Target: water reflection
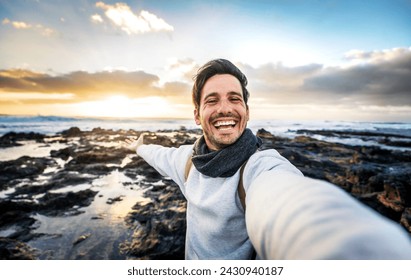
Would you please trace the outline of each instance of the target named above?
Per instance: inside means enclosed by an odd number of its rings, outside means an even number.
[[[117,170],[105,176],[95,179],[91,185],[84,184],[62,188],[52,192],[76,192],[84,190],[88,188],[98,192],[93,201],[88,207],[73,209],[83,213],[74,216],[54,217],[50,217],[38,214],[32,216],[38,221],[34,226],[33,233],[45,235],[29,242],[29,245],[39,250],[40,254],[39,259],[123,259],[126,257],[120,253],[119,244],[130,238],[132,233],[125,225],[124,218],[131,209],[133,205],[140,201],[145,201],[150,199],[142,197],[143,191],[139,186],[139,182],[144,179],[143,175],[136,180],[132,180]],[[78,239],[83,236],[84,240],[75,244]]]
[[[22,156],[39,157],[49,157],[51,150],[59,150],[68,147],[68,145],[63,143],[54,143],[50,146],[47,142],[45,143],[38,143],[33,140],[26,141],[21,141],[17,142],[22,146],[16,146],[4,148],[0,149],[1,161],[16,160]]]

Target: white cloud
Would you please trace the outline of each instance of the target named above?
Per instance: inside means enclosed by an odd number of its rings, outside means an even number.
[[[24,22],[18,21],[13,21],[11,24],[17,29],[30,29],[32,26],[31,25]]]
[[[378,106],[386,109],[388,105],[394,108],[401,106],[411,106],[411,52],[411,48],[392,48],[394,49],[368,52],[357,50],[347,53],[346,57],[353,62],[348,65],[329,67],[318,64],[313,64],[295,67],[284,66],[280,63],[275,64],[271,63],[255,67],[245,64],[239,65],[249,79],[249,90],[252,97],[264,98],[266,103],[281,104],[305,104],[312,101],[318,104],[335,104],[339,103],[352,106]]]
[[[33,30],[41,34],[42,36],[49,37],[55,34],[57,32],[53,29],[48,27],[46,27],[40,24],[33,25],[23,21],[12,21],[7,18],[4,18],[2,22],[3,25],[10,25],[17,29]]]
[[[411,105],[411,81],[409,77],[411,77],[411,48],[393,48],[395,49],[368,52],[362,51],[352,51],[346,54],[347,59],[352,59],[353,63],[347,67],[341,67],[325,68],[318,74],[304,80],[304,85],[302,90],[313,93],[313,92],[322,93],[323,95],[354,99],[361,103],[370,103],[376,105],[393,105],[397,106],[406,105]]]
[[[135,34],[140,34],[152,32],[170,32],[174,31],[174,28],[162,19],[151,13],[147,11],[143,10],[138,14],[135,14],[127,4],[123,3],[117,3],[113,5],[106,4],[102,2],[97,2],[96,7],[103,9],[107,18],[116,26],[125,32],[130,35]]]
[[[189,58],[181,59],[173,58],[169,58],[167,64],[165,68],[165,74],[162,76],[160,84],[164,84],[166,82],[171,82],[175,81],[184,82],[192,84],[193,78],[197,72],[197,70],[200,66],[193,59]]]
[[[390,61],[394,61],[403,57],[411,54],[411,47],[409,48],[397,48],[381,50],[372,51],[352,50],[344,54],[344,56],[348,61],[356,63],[378,63]]]
[[[2,22],[3,25],[6,25],[11,24],[14,28],[19,29],[29,29],[33,27],[29,24],[21,21],[11,21],[7,18],[4,18]]]
[[[4,100],[8,101],[12,100],[16,101],[17,100],[68,100],[73,99],[75,95],[71,93],[37,93],[33,92],[21,93],[22,92],[17,93],[3,92],[0,91],[0,100]]]
[[[92,22],[97,23],[101,23],[103,22],[103,18],[98,14],[95,14],[90,17]]]
[[[46,37],[50,37],[55,34],[55,30],[51,29],[52,28],[45,27],[41,25],[36,25],[36,28],[39,33],[40,31],[40,34]]]
[[[150,29],[157,32],[160,31],[172,31],[175,29],[174,28],[163,20],[164,19],[159,18],[155,15],[150,13],[150,12],[142,10],[139,17],[140,17],[145,21],[147,22],[150,27]]]

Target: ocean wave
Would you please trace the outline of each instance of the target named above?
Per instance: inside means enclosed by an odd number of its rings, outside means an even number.
[[[25,122],[51,122],[72,121],[77,121],[80,119],[70,117],[52,116],[40,116],[42,115],[36,116],[19,116],[5,115],[1,115],[0,118],[0,122],[3,123]]]

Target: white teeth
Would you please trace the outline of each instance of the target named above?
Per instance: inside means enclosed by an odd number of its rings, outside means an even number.
[[[235,125],[235,122],[233,121],[220,121],[216,123],[215,126],[217,127],[231,125]]]

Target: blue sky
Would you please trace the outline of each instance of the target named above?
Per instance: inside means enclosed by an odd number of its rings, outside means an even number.
[[[42,114],[114,116],[127,117],[192,117],[191,93],[192,77],[199,66],[211,59],[221,57],[228,58],[241,68],[249,79],[251,116],[256,118],[279,119],[312,119],[398,121],[411,121],[411,86],[408,78],[411,74],[411,0],[342,1],[338,0],[322,1],[306,0],[266,1],[102,1],[0,0],[0,112],[10,114]]]

